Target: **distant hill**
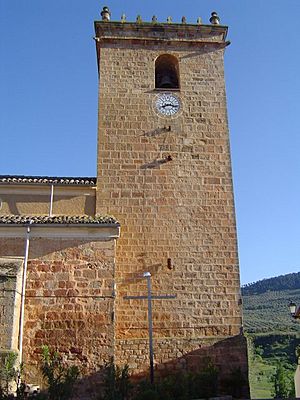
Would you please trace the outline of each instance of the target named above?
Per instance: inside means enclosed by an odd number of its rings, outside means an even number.
[[[270,291],[261,294],[247,295],[243,295],[243,305],[244,327],[246,332],[258,334],[263,333],[273,334],[276,333],[281,333],[285,334],[293,332],[300,333],[300,321],[292,318],[290,315],[288,304],[292,300],[300,307],[300,289],[294,289],[296,290]]]
[[[296,273],[292,273],[288,274],[261,280],[253,283],[247,284],[242,287],[242,295],[246,295],[261,294],[270,291],[278,291],[287,290],[300,289],[300,272]]]
[[[293,375],[297,364],[295,354],[296,347],[300,345],[300,320],[295,320],[291,317],[288,306],[291,299],[300,307],[300,273],[289,274],[262,280],[257,282],[246,285],[242,288],[244,328],[249,341],[249,360],[250,376],[251,398],[255,399],[264,398],[270,398],[273,396],[274,384],[271,380],[278,363],[285,368],[285,375],[293,385]]]
[[[288,306],[290,301],[294,301],[300,307],[300,273],[289,274],[262,280],[251,284],[245,285],[242,289],[243,305],[244,325],[245,331],[249,333],[260,334],[262,333],[267,334],[281,333],[285,334],[290,333],[300,333],[300,321],[293,320],[290,315]]]
[[[300,272],[291,274],[281,275],[273,278],[265,279],[244,286],[242,289],[244,316],[244,327],[246,332],[255,334],[266,333],[274,334],[275,333],[281,333],[285,334],[291,332],[300,333],[300,321],[296,321],[291,318],[289,312],[288,303],[292,300],[300,307]]]

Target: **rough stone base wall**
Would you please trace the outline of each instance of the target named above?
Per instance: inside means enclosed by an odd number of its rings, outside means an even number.
[[[47,239],[35,238],[30,240],[25,309],[25,318],[23,348],[23,358],[25,366],[26,378],[27,383],[42,384],[40,373],[41,349],[42,345],[49,345],[57,350],[62,354],[65,361],[79,365],[83,375],[92,374],[113,357],[114,332],[113,317],[114,308],[113,285],[115,262],[115,240],[94,242],[77,239]],[[0,239],[0,249],[6,255],[21,256],[24,252],[24,239]]]
[[[246,381],[243,391],[243,398],[249,398],[248,371],[247,344],[246,338],[242,335],[226,338],[181,339],[173,338],[158,339],[154,341],[154,354],[155,376],[158,377],[182,371],[190,371],[195,372],[200,371],[206,367],[210,361],[219,370],[220,394],[226,394],[226,388],[222,387],[222,381],[228,377],[233,370],[240,368],[242,373],[246,379]],[[116,362],[126,363],[135,371],[139,371],[138,378],[149,375],[149,342],[145,339],[138,339],[136,340],[120,340],[116,341]]]
[[[22,265],[23,263],[21,259],[5,258],[0,258],[0,349],[16,350],[18,343],[19,324],[20,302],[21,302],[20,295],[22,272]]]

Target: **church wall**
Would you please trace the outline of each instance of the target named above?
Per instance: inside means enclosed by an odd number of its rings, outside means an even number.
[[[13,350],[17,348],[18,340],[19,313],[21,297],[20,295],[21,291],[22,268],[23,262],[22,258],[17,259],[15,258],[4,258],[0,257],[0,349]]]
[[[99,96],[99,135],[97,213],[112,213],[121,222],[122,230],[117,247],[116,359],[121,363],[129,362],[133,369],[145,369],[148,365],[148,352],[145,340],[148,336],[147,325],[147,304],[145,300],[125,300],[125,295],[145,295],[147,283],[141,277],[147,270],[152,273],[153,294],[175,294],[176,300],[153,300],[154,343],[165,342],[165,347],[154,347],[160,362],[166,362],[178,354],[184,354],[198,348],[199,343],[239,335],[242,322],[241,317],[240,285],[228,132],[223,67],[223,49],[203,46],[175,45],[156,44],[133,41],[101,42],[99,69],[100,73]],[[181,89],[175,93],[182,100],[183,109],[177,118],[159,117],[152,107],[158,92],[154,90],[154,69],[155,59],[166,52],[177,57],[179,61]],[[246,363],[245,348],[240,348]],[[170,154],[172,161],[165,161]]]
[[[24,328],[24,361],[27,373],[27,382],[40,383],[39,368],[41,345],[47,344],[58,349],[67,361],[80,365],[83,375],[91,375],[113,357],[117,364],[129,364],[132,372],[146,372],[149,364],[148,344],[147,303],[145,299],[126,300],[126,296],[144,296],[147,290],[143,272],[151,272],[152,294],[175,295],[173,299],[153,300],[153,329],[156,372],[171,369],[195,369],[205,364],[208,356],[218,367],[239,366],[247,374],[247,353],[244,338],[240,335],[242,322],[239,273],[223,65],[224,41],[224,27],[203,28],[191,26],[181,32],[176,25],[170,28],[147,25],[144,31],[133,23],[130,35],[135,39],[119,40],[129,25],[110,30],[111,39],[96,41],[100,58],[98,158],[97,192],[91,187],[55,187],[53,215],[114,215],[122,227],[120,239],[103,239],[93,240],[93,228],[86,226],[79,239],[70,226],[55,227],[48,237],[43,230],[48,228],[32,226],[32,231],[41,229],[44,237],[31,237],[29,255]],[[166,52],[179,59],[180,89],[173,92],[180,98],[182,108],[175,118],[164,117],[154,108],[157,95],[166,90],[155,90],[155,59]],[[48,215],[50,207],[50,186],[0,186],[1,214]],[[0,238],[0,257],[24,257],[25,238],[13,237],[13,229],[26,230],[20,223],[18,227],[4,227],[6,238]],[[150,35],[155,34],[149,41],[141,39],[144,33]],[[102,237],[109,235],[103,226]],[[57,228],[64,237],[56,236]]]
[[[114,331],[113,320],[114,303],[113,292],[113,284],[115,264],[115,240],[91,241],[80,239],[66,239],[32,238],[30,242],[25,309],[25,317],[23,350],[26,378],[27,382],[41,384],[40,370],[41,350],[41,345],[48,345],[60,351],[66,361],[79,366],[83,374],[90,375],[113,356]],[[25,240],[0,238],[1,256],[20,256],[24,255]]]
[[[9,185],[9,186],[0,185],[0,200],[1,204],[0,211],[0,215],[48,215],[50,208],[50,196],[51,188],[43,186],[39,187],[22,185],[16,186]],[[90,188],[54,187],[53,209],[52,212],[55,215],[95,215],[95,190]]]
[[[155,355],[154,360],[154,373],[156,378],[182,372],[198,372],[199,370],[207,368],[209,361],[218,369],[219,394],[228,394],[228,388],[224,383],[230,376],[232,371],[240,369],[246,378],[248,374],[247,345],[247,340],[243,335],[239,335],[221,340],[218,338],[209,338],[203,339],[195,338],[187,341],[183,338],[156,339],[154,346]],[[138,379],[142,376],[149,375],[149,366],[141,368],[144,360],[145,352],[145,348],[148,356],[148,339],[137,341],[133,344],[131,340],[119,340],[117,346],[117,352],[122,353],[124,358],[126,357],[130,365],[133,365],[138,373],[135,377]],[[249,386],[245,381],[243,398],[249,398]],[[131,348],[134,348],[134,353]]]

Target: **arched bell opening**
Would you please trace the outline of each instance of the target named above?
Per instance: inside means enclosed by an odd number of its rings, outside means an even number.
[[[178,61],[176,57],[168,54],[163,54],[156,59],[155,64],[155,89],[179,89],[179,66]]]

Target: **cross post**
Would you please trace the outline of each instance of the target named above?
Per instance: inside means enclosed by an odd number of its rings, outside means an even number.
[[[143,277],[147,279],[147,296],[126,296],[123,298],[128,300],[132,299],[136,299],[140,300],[147,299],[148,303],[148,324],[149,346],[149,351],[150,371],[150,381],[152,385],[154,382],[154,363],[153,340],[153,332],[152,309],[152,300],[157,299],[172,299],[176,298],[176,295],[152,295],[151,282],[151,274],[152,273],[148,272],[143,273]]]

